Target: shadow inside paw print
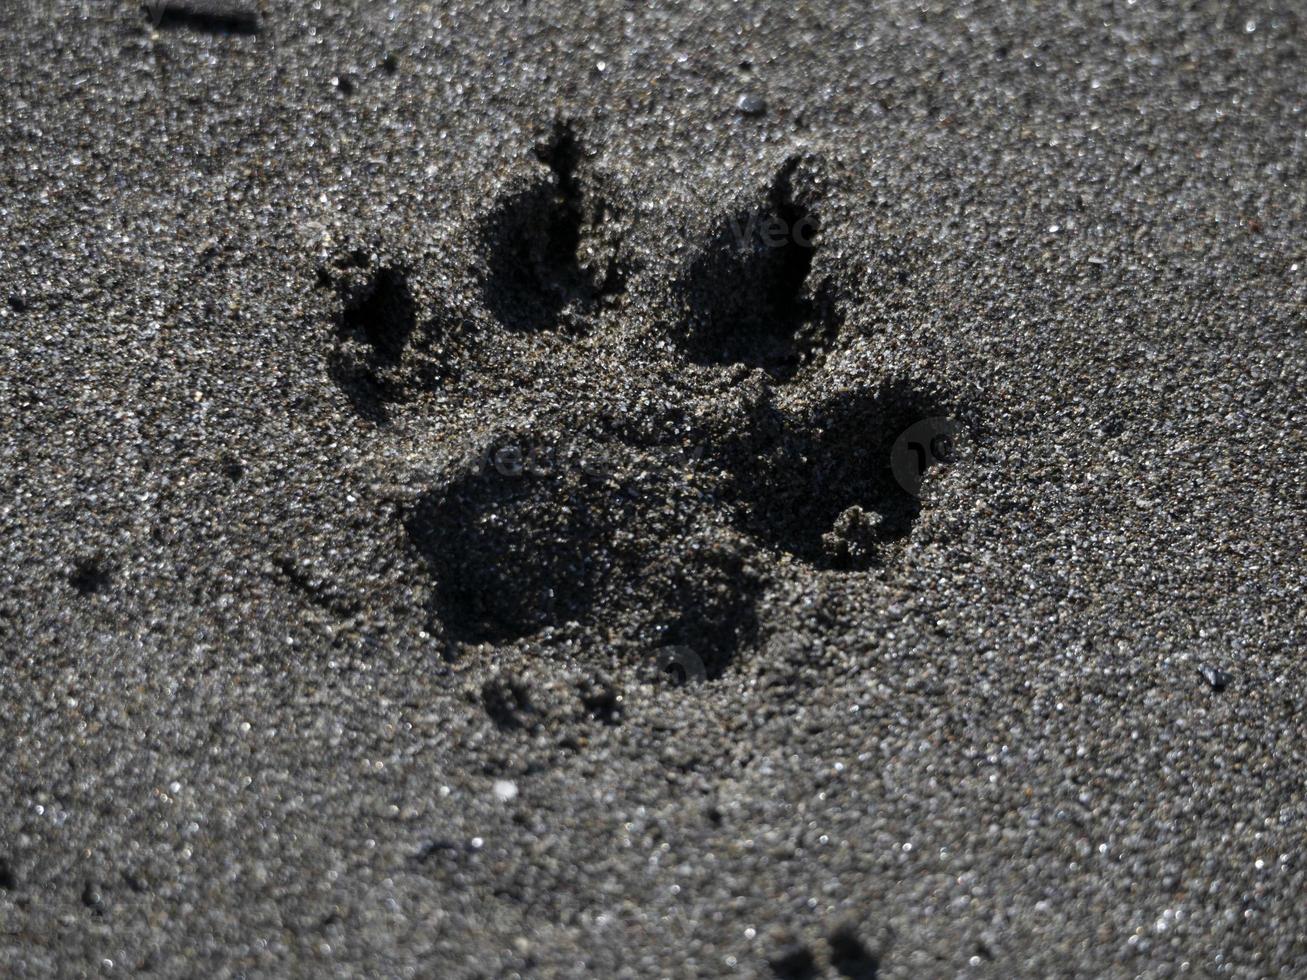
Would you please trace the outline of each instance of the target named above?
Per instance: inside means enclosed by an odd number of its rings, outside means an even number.
[[[777,378],[789,378],[835,336],[839,326],[830,292],[824,283],[814,286],[810,281],[822,231],[818,211],[820,162],[794,155],[777,172],[763,204],[742,211],[725,220],[685,272],[679,292],[687,306],[678,339],[692,360],[707,365],[741,364],[766,370]]]
[[[447,629],[466,642],[509,642],[550,625],[585,618],[593,602],[606,540],[619,518],[619,505],[588,477],[558,480],[526,471],[501,472],[494,466],[475,465],[424,497],[407,523],[410,537],[433,573],[436,611]]]
[[[318,286],[333,289],[339,300],[327,362],[329,374],[358,414],[380,426],[389,423],[391,406],[412,401],[436,389],[460,371],[453,342],[461,326],[446,311],[423,317],[407,262],[378,255],[364,247],[357,247],[341,252],[318,269]]]
[[[571,124],[558,122],[550,139],[537,147],[536,156],[550,171],[532,186],[503,198],[482,225],[481,239],[488,258],[482,281],[484,302],[500,323],[512,330],[535,331],[557,328],[570,311],[581,315],[624,289],[624,274],[620,258],[621,232],[612,206],[599,191],[599,180],[586,162],[584,150]]]
[[[398,363],[416,324],[416,310],[405,272],[398,268],[382,267],[368,278],[359,293],[345,303],[341,316],[340,328],[346,335],[361,338],[370,350],[370,356],[379,366],[390,366]]]
[[[860,570],[883,564],[888,548],[908,535],[921,510],[920,500],[895,477],[892,455],[900,435],[922,420],[943,414],[938,397],[896,382],[880,389],[838,394],[802,415],[786,416],[766,408],[771,417],[732,441],[727,453],[730,497],[742,527],[764,543],[823,569]]]
[[[694,529],[699,505],[671,463],[616,442],[601,444],[575,441],[560,452],[514,452],[513,460],[532,459],[533,463],[505,465],[495,449],[438,484],[418,502],[405,522],[410,539],[432,575],[433,611],[450,639],[462,642],[509,642],[570,621],[643,639],[647,644],[688,643],[703,657],[710,677],[720,674],[756,631],[755,603],[761,586],[744,562],[745,549],[738,536]],[[518,438],[500,444],[521,446]]]
[[[367,253],[357,250],[337,259],[332,268],[320,270],[319,281],[324,285],[335,285],[341,299],[341,308],[336,322],[334,346],[329,356],[329,369],[333,378],[359,414],[376,422],[384,422],[388,416],[388,404],[402,399],[404,385],[399,371],[403,355],[417,324],[416,306],[404,269],[393,265],[374,266]]]

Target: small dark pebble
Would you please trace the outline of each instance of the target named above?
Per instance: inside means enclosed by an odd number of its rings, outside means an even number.
[[[879,972],[879,957],[867,948],[851,925],[845,925],[836,929],[829,937],[831,952],[831,963],[839,973],[852,980],[876,980]]]
[[[450,853],[458,850],[459,846],[452,841],[441,839],[437,839],[426,842],[414,856],[415,861],[422,862],[439,853]]]
[[[804,944],[794,943],[783,947],[769,959],[769,964],[776,976],[782,980],[806,980],[816,975],[816,963],[810,950]]]
[[[498,727],[505,729],[515,729],[529,727],[535,712],[531,701],[529,689],[526,684],[512,678],[496,677],[484,682],[481,691],[481,700],[487,715]]]
[[[94,882],[87,881],[81,894],[82,903],[93,912],[98,915],[103,914],[105,905],[103,896]]]
[[[12,310],[19,313],[25,312],[28,307],[25,299],[20,295],[15,293],[8,296],[7,303]]]
[[[476,841],[472,841],[462,844],[446,839],[433,839],[424,844],[419,851],[414,854],[412,860],[418,863],[425,862],[436,855],[441,854],[452,856],[460,853],[473,854],[480,849],[480,844]]]
[[[1198,667],[1200,672],[1212,689],[1219,692],[1225,690],[1233,678],[1228,672],[1207,664],[1203,664]]]
[[[353,76],[349,74],[342,74],[337,76],[333,79],[333,83],[341,94],[348,96],[353,94],[356,90],[356,83]]]
[[[746,93],[737,100],[735,108],[741,115],[753,117],[760,116],[767,112],[767,102],[756,94]]]
[[[109,574],[107,569],[98,558],[83,558],[76,563],[69,577],[69,582],[79,595],[88,596],[100,592],[109,584]]]
[[[133,873],[129,872],[123,872],[122,875],[123,880],[133,892],[139,894],[148,890],[148,887],[142,879]]]
[[[9,890],[14,890],[17,886],[17,878],[12,866],[6,858],[0,858],[0,889]]]

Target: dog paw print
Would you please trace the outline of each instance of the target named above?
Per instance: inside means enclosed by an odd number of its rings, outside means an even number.
[[[928,468],[949,460],[934,442],[905,462],[903,434],[923,420],[949,415],[950,400],[932,387],[889,379],[833,390],[818,376],[821,359],[844,344],[851,274],[825,253],[827,184],[821,159],[799,155],[784,160],[754,197],[718,220],[667,282],[665,372],[632,369],[616,388],[645,393],[676,423],[619,412],[600,418],[581,403],[551,397],[533,411],[488,418],[423,483],[401,518],[428,593],[433,631],[456,648],[506,644],[581,631],[586,649],[642,651],[692,650],[695,679],[718,677],[764,633],[759,603],[778,559],[830,574],[858,573],[896,560],[921,512],[921,480]],[[482,309],[473,319],[519,349],[530,345],[567,361],[570,377],[603,370],[585,352],[607,343],[603,327],[619,317],[641,280],[626,245],[631,229],[576,126],[558,122],[536,148],[532,169],[496,200],[472,229],[482,253],[471,272]],[[324,277],[341,299],[329,363],[337,382],[360,413],[383,419],[388,408],[442,390],[453,403],[462,380],[511,387],[472,347],[456,371],[445,361],[441,325],[422,321],[409,267],[376,251],[342,256]],[[735,392],[705,412],[694,387],[706,378],[717,391]],[[591,387],[602,390],[611,379],[596,372]]]

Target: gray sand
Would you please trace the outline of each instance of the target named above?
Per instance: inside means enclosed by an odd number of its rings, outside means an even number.
[[[0,974],[14,978],[147,973],[173,977],[1307,976],[1304,638],[1307,19],[1293,3],[1098,4],[1032,13],[1007,4],[648,4],[502,3],[6,0],[0,13],[0,746]],[[924,418],[952,419],[958,434],[910,495],[891,470],[897,435]]]

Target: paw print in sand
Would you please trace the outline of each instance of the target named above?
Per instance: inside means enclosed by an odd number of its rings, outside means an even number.
[[[670,282],[662,323],[666,372],[635,371],[614,384],[583,350],[569,369],[594,372],[591,387],[648,393],[661,418],[594,410],[593,404],[558,391],[530,411],[486,418],[461,456],[440,466],[403,514],[404,533],[426,575],[433,630],[455,645],[579,636],[581,647],[636,657],[680,645],[696,650],[708,678],[716,677],[760,636],[759,602],[777,557],[830,574],[856,573],[892,562],[921,511],[920,477],[939,458],[923,456],[913,481],[896,476],[893,458],[903,433],[921,420],[946,415],[947,398],[896,378],[828,392],[816,379],[823,358],[844,343],[849,271],[823,255],[824,166],[819,158],[794,155],[780,163],[769,183],[711,227]],[[566,344],[605,343],[604,315],[622,311],[637,265],[625,244],[631,234],[619,194],[607,186],[573,124],[559,123],[535,149],[536,164],[491,205],[475,229],[483,250],[472,273],[483,310],[480,322],[518,343],[562,342],[550,356],[568,357]],[[341,256],[323,280],[335,286],[341,303],[329,359],[333,376],[359,414],[383,425],[390,408],[478,377],[481,390],[500,379],[465,355],[455,371],[448,352],[458,330],[420,315],[405,264],[359,253]],[[705,379],[724,396],[697,398],[693,385]]]

